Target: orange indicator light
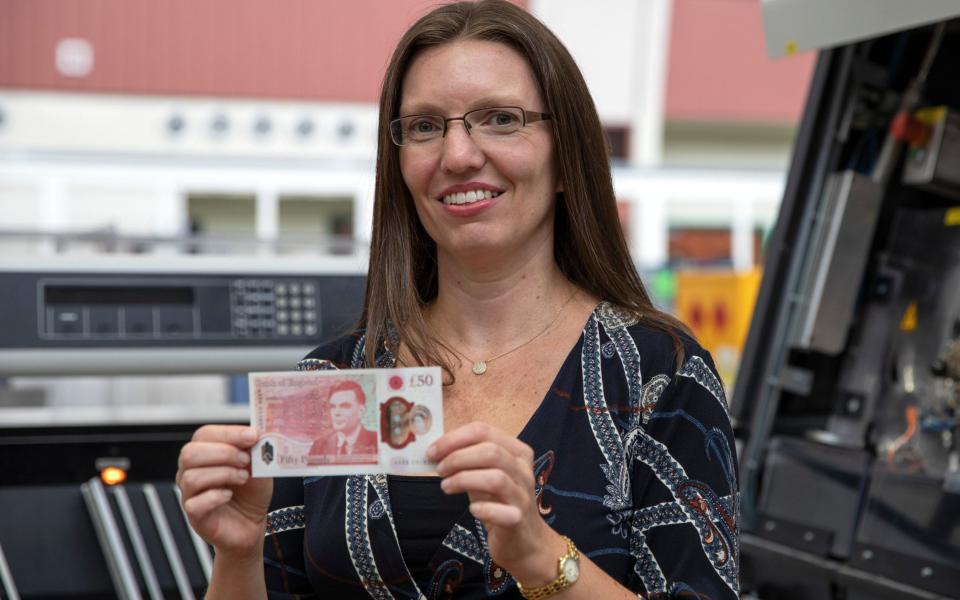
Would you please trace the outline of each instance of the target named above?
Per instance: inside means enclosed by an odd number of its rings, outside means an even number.
[[[101,470],[100,475],[102,482],[107,485],[116,485],[124,482],[127,477],[127,472],[122,468],[114,466],[107,466]]]

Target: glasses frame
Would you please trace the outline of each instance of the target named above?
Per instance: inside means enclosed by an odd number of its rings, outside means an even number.
[[[552,113],[546,112],[531,111],[518,106],[491,106],[471,110],[458,117],[445,117],[441,115],[429,114],[420,114],[406,115],[393,119],[389,123],[389,133],[391,141],[398,147],[424,145],[440,139],[444,139],[448,130],[448,124],[452,121],[462,121],[467,134],[472,136],[471,126],[467,120],[468,116],[474,113],[498,109],[514,109],[520,111],[522,118],[520,129],[532,123],[552,119]],[[442,120],[443,128],[439,136],[423,141],[414,141],[403,143],[397,140],[395,129],[402,121],[414,117],[432,117]]]

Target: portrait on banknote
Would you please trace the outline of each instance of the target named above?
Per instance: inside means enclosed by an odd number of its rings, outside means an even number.
[[[316,438],[311,447],[307,459],[307,464],[348,463],[377,463],[377,431],[366,428],[362,421],[367,408],[366,394],[359,383],[351,379],[343,379],[333,384],[329,389],[326,399],[322,401],[326,403],[329,427]]]
[[[250,374],[251,422],[261,436],[252,450],[253,476],[292,476],[388,472],[430,472],[434,469],[425,456],[426,447],[442,434],[442,404],[439,369],[419,368],[312,371]]]

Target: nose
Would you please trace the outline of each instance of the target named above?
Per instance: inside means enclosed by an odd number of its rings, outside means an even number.
[[[485,162],[485,155],[476,142],[475,138],[467,132],[465,122],[461,120],[448,122],[446,133],[441,141],[443,145],[441,161],[441,168],[445,171],[456,173],[460,173],[481,168]]]

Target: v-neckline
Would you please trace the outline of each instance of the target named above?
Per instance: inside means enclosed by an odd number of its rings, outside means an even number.
[[[563,379],[568,369],[573,368],[575,357],[581,357],[585,333],[591,320],[597,319],[600,311],[606,302],[601,300],[590,313],[583,325],[580,336],[568,353],[539,404],[516,437],[522,441],[529,440],[531,426],[542,417],[542,413],[546,411],[552,397],[556,396],[555,391],[559,382]],[[467,508],[453,523],[430,558],[428,564],[434,562],[438,553],[445,547],[443,543],[459,525],[468,519],[469,513],[469,503]],[[419,584],[414,578],[400,548],[399,539],[395,525],[390,527],[395,543],[395,547],[405,571],[416,588],[418,593],[423,594]],[[395,523],[395,516],[392,506],[392,501],[388,501],[384,507],[391,523]],[[565,401],[569,401],[573,398],[566,398]]]
[[[574,344],[570,349],[564,360],[536,408],[530,416],[520,431],[515,437],[521,440],[526,440],[525,434],[538,415],[543,411],[547,401],[553,393],[561,376],[569,367],[569,363],[573,357],[581,354],[586,330],[589,323],[593,320],[597,319],[603,307],[609,304],[606,300],[601,300],[594,307],[589,314],[581,329],[581,333]],[[392,360],[388,368],[392,368],[396,366],[396,355],[393,355]]]

